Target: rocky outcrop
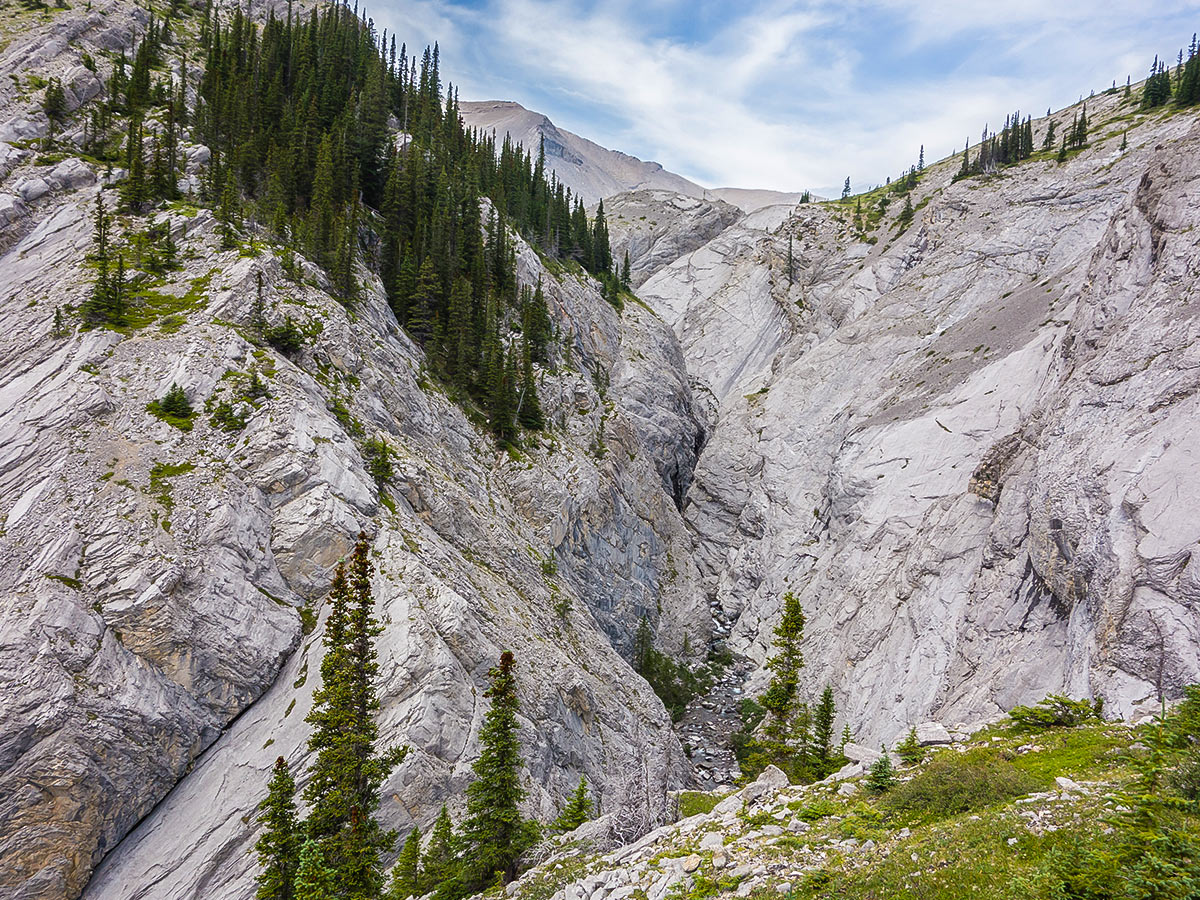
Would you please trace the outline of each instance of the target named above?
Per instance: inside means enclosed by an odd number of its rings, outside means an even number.
[[[685,505],[707,591],[736,622],[730,645],[753,659],[764,659],[783,591],[798,591],[808,615],[806,680],[811,691],[833,683],[846,719],[866,743],[891,736],[924,718],[984,716],[1054,691],[1103,696],[1122,715],[1200,677],[1192,549],[1198,527],[1189,436],[1197,409],[1192,343],[1199,324],[1189,299],[1195,289],[1196,116],[1136,116],[1125,151],[1111,120],[1128,112],[1118,95],[1089,100],[1094,139],[1087,151],[1063,164],[1038,158],[995,177],[950,183],[956,162],[930,167],[915,193],[916,222],[902,233],[895,224],[897,202],[874,232],[857,233],[847,206],[802,205],[779,227],[746,220],[652,275],[640,293],[678,331],[690,372],[708,384],[720,403]],[[785,270],[790,235],[796,264]]]
[[[622,264],[627,254],[630,261],[630,282],[635,288],[641,286],[653,273],[711,241],[743,217],[742,210],[720,200],[710,201],[683,194],[657,190],[646,190],[619,194],[606,200],[606,214],[614,260]]]
[[[220,251],[209,214],[170,218],[188,266],[155,291],[181,300],[128,336],[102,330],[54,336],[53,310],[81,300],[87,276],[62,277],[90,242],[90,188],[72,196],[5,256],[2,317],[5,327],[0,475],[4,498],[0,563],[11,576],[2,620],[4,701],[5,886],[18,897],[77,894],[92,867],[153,807],[155,811],[106,863],[92,896],[241,895],[254,831],[247,817],[275,755],[302,762],[306,712],[320,658],[319,630],[302,640],[300,608],[318,612],[331,567],[360,527],[373,532],[385,678],[383,733],[415,749],[388,785],[384,817],[392,825],[425,820],[464,786],[480,715],[476,690],[500,646],[513,649],[538,674],[522,683],[533,806],[547,816],[585,771],[605,808],[631,806],[661,815],[666,789],[686,779],[685,762],[661,705],[618,655],[643,614],[657,622],[661,646],[705,645],[708,609],[691,564],[691,542],[659,469],[682,473],[695,453],[686,381],[660,378],[680,357],[670,332],[648,311],[622,321],[588,281],[552,279],[529,249],[521,251],[521,277],[541,277],[572,360],[601,379],[567,369],[542,373],[541,394],[553,431],[519,460],[500,453],[422,375],[422,354],[401,334],[375,287],[351,315],[319,289],[289,281],[270,252],[256,259]],[[193,431],[182,432],[146,412],[145,404],[178,382],[198,407],[233,398],[253,372],[269,386],[269,400],[242,403],[245,430],[227,434],[201,413]],[[263,273],[273,318],[292,314],[314,338],[293,360],[248,343],[245,331],[258,273]],[[396,481],[380,495],[366,470],[360,446],[366,436],[380,436],[396,450]],[[620,401],[627,386],[638,416],[627,416]]]
[[[553,275],[518,241],[518,278],[543,284],[559,339],[553,365],[539,372],[539,395],[551,428],[520,454],[504,454],[428,379],[422,354],[399,329],[374,278],[363,271],[363,297],[349,310],[326,293],[323,274],[305,262],[290,275],[269,245],[222,251],[211,214],[182,204],[156,218],[169,224],[184,267],[140,286],[142,303],[125,331],[80,331],[72,313],[90,288],[91,211],[97,191],[114,205],[113,178],[69,153],[49,162],[27,147],[0,142],[0,324],[0,569],[6,574],[0,618],[0,894],[23,898],[77,897],[102,859],[87,896],[243,897],[252,876],[253,811],[276,755],[303,766],[307,711],[319,670],[322,602],[333,566],[361,528],[372,538],[385,684],[381,725],[385,740],[413,748],[387,785],[382,817],[391,826],[423,822],[461,794],[476,747],[484,674],[502,647],[513,649],[520,663],[530,812],[549,819],[585,772],[602,809],[629,810],[645,824],[667,815],[667,790],[686,783],[689,768],[661,703],[622,658],[643,615],[655,623],[659,647],[675,654],[708,644],[709,614],[677,503],[687,487],[701,435],[677,341],[670,329],[644,307],[619,316],[587,278]],[[86,49],[100,62],[116,32],[127,43],[146,19],[144,10],[113,0],[82,16],[50,12],[0,56],[0,70],[61,77],[82,103],[92,81],[69,76]],[[292,315],[308,336],[304,351],[289,358],[254,342],[249,314],[260,275],[271,321]],[[146,410],[174,382],[185,389],[198,415],[184,432]],[[0,120],[46,127],[39,96],[18,92],[4,79]],[[363,442],[382,439],[393,449],[394,479],[381,488],[368,473]],[[245,424],[223,427],[211,414],[224,401]],[[247,394],[252,377],[267,385],[267,398]],[[205,147],[184,146],[188,161],[203,160]],[[81,138],[66,127],[59,146]]]

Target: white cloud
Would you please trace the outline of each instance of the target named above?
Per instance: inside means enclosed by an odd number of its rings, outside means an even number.
[[[443,43],[444,75],[454,79],[469,99],[514,99],[549,115],[557,124],[600,143],[650,159],[704,184],[830,191],[849,174],[856,184],[876,183],[913,163],[922,142],[930,160],[954,151],[988,121],[995,127],[1014,108],[1042,113],[1047,105],[1059,107],[1130,72],[1138,80],[1153,54],[1186,42],[1187,14],[1200,9],[1199,3],[1167,0],[1148,15],[1144,3],[1024,0],[1001,4],[964,3],[959,0],[812,0],[805,2],[770,0],[744,12],[709,4],[685,5],[677,1],[586,3],[582,0],[490,0],[480,9],[433,0],[388,4],[378,18],[413,44],[436,39]],[[663,16],[711,16],[719,7],[724,27],[700,37],[655,31]],[[894,60],[893,69],[881,69],[881,59]]]

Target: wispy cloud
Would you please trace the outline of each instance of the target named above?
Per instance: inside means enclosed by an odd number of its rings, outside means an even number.
[[[559,125],[605,145],[651,159],[702,184],[832,191],[849,175],[855,184],[870,185],[908,168],[923,143],[929,160],[945,155],[1014,108],[1038,112],[1064,105],[1127,75],[1139,80],[1155,52],[1172,54],[1200,23],[1200,2],[1168,0],[1096,4],[1090,0],[1014,0],[1003,5],[948,0],[808,0],[771,0],[737,5],[709,0],[477,0],[385,0],[371,11],[377,21],[413,46],[440,40],[444,73],[467,99],[513,99],[550,116]]]

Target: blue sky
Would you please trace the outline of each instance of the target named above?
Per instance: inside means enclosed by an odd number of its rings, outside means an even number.
[[[557,125],[609,147],[655,161],[704,185],[837,192],[848,175],[856,187],[878,183],[915,163],[922,143],[929,161],[947,155],[1016,108],[1039,116],[1131,76],[1142,79],[1156,52],[1173,58],[1200,26],[1200,1],[1010,0],[982,3],[971,0],[843,0],[839,2],[631,0],[374,0],[366,12],[411,47],[440,41],[443,77],[458,85],[462,99],[512,99],[549,116]]]

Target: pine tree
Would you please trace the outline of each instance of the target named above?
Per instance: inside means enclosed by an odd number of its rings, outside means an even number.
[[[515,878],[517,858],[536,840],[536,824],[522,818],[518,805],[526,794],[520,783],[521,762],[517,715],[519,702],[516,691],[515,660],[511,650],[501,653],[499,666],[488,671],[491,684],[485,695],[491,702],[480,731],[481,755],[471,768],[475,777],[467,789],[467,818],[463,825],[464,857],[468,886],[473,890],[481,890],[499,880],[506,883]]]
[[[592,812],[592,802],[588,789],[586,776],[582,776],[579,783],[564,809],[556,819],[553,826],[555,830],[562,832],[569,832],[574,830],[591,818]]]
[[[424,882],[422,886],[426,889],[438,886],[445,882],[452,880],[457,865],[455,847],[457,842],[447,807],[443,805],[435,822],[428,841],[422,863]]]
[[[844,200],[850,196],[851,192],[851,182],[849,177],[847,177],[842,191],[841,198]]]
[[[316,755],[304,796],[309,805],[308,834],[318,841],[341,890],[348,898],[374,897],[382,890],[383,880],[380,857],[394,844],[395,833],[385,832],[373,816],[380,803],[379,789],[390,770],[403,759],[406,747],[378,756],[374,748],[379,733],[373,716],[379,705],[374,685],[378,670],[374,640],[381,630],[374,617],[370,578],[372,570],[366,537],[360,533],[348,567],[339,562],[331,588],[321,668],[322,683],[314,695],[314,705],[306,720],[315,727],[308,746]]]
[[[766,666],[773,674],[767,689],[759,698],[759,702],[767,712],[766,734],[785,754],[796,737],[796,718],[798,699],[799,673],[804,664],[800,646],[803,636],[805,617],[797,597],[790,590],[783,597],[783,613],[774,633],[774,655],[768,659]]]
[[[821,770],[821,778],[825,774],[824,770],[830,761],[836,713],[834,697],[831,687],[826,685],[814,715],[813,724],[813,745],[814,764],[817,769]]]
[[[335,875],[326,865],[319,844],[310,838],[304,844],[300,853],[293,894],[294,900],[338,900],[338,894],[335,888]]]
[[[911,223],[914,217],[914,209],[912,204],[910,195],[905,195],[905,204],[900,213],[897,219],[897,223],[899,231],[904,231]]]
[[[420,866],[420,841],[421,837],[419,828],[414,827],[406,839],[392,874],[392,881],[389,891],[389,900],[403,900],[411,896],[419,896],[423,893]]]
[[[257,877],[256,897],[260,900],[292,900],[300,853],[301,833],[294,800],[296,786],[283,756],[276,760],[266,799],[260,806],[259,821],[265,829],[254,846],[261,870]]]

